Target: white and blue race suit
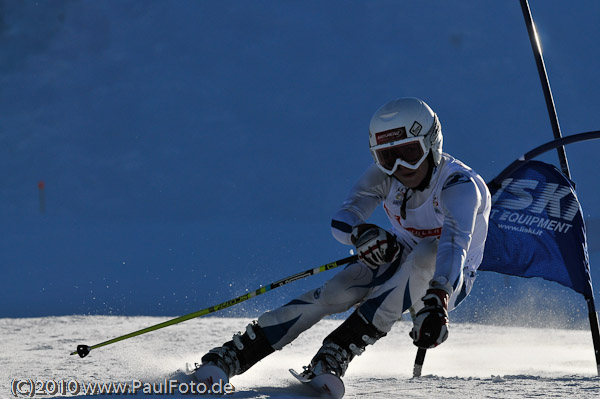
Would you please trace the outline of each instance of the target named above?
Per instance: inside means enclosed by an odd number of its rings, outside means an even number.
[[[385,175],[375,164],[371,165],[359,179],[332,220],[332,234],[341,243],[351,245],[350,237],[353,226],[364,223],[381,203],[391,223],[391,230],[401,247],[402,254],[393,262],[373,269],[359,261],[350,264],[320,287],[309,291],[281,307],[260,316],[258,321],[273,349],[280,349],[324,317],[332,314],[344,312],[356,305],[363,318],[382,332],[389,332],[393,324],[411,307],[418,312],[423,306],[422,299],[432,279],[442,277],[452,285],[448,311],[454,309],[472,289],[478,267],[482,260],[491,205],[490,194],[484,181],[475,171],[445,152],[440,162],[433,170],[429,184],[423,190],[411,189],[392,176]]]

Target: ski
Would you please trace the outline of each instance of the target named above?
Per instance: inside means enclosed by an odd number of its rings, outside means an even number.
[[[220,368],[212,364],[205,364],[193,369],[189,363],[186,367],[188,371],[198,383],[203,383],[207,386],[211,386],[216,383],[221,382],[225,384],[229,383],[229,379],[226,373]]]
[[[318,375],[310,379],[307,378],[293,369],[289,369],[290,373],[299,381],[303,384],[308,385],[322,396],[335,399],[341,399],[345,393],[345,387],[343,381],[335,375],[327,373]]]

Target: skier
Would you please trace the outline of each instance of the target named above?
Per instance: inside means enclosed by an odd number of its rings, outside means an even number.
[[[282,348],[327,315],[344,312],[353,306],[357,309],[336,329],[324,339],[323,344],[301,375],[306,381],[326,372],[342,378],[352,359],[387,334],[401,315],[412,307],[416,313],[410,335],[415,345],[422,348],[434,348],[448,338],[448,311],[456,307],[472,289],[478,267],[482,259],[491,204],[490,194],[483,179],[466,165],[442,151],[442,132],[438,117],[426,103],[416,98],[403,98],[389,102],[376,111],[370,122],[369,143],[374,162],[358,180],[332,221],[332,235],[341,243],[355,246],[359,261],[350,264],[319,288],[309,291],[281,307],[262,315],[221,347],[214,348],[202,357],[202,364],[194,373],[199,381],[227,380],[244,372],[269,354]],[[392,224],[389,230],[365,222],[380,203]]]

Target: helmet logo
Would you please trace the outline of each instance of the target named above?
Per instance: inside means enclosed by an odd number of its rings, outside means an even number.
[[[422,125],[415,121],[412,126],[410,130],[410,133],[414,136],[418,136],[422,129]]]
[[[399,128],[393,129],[381,132],[376,134],[376,141],[377,145],[383,144],[407,138],[406,130],[403,126]]]

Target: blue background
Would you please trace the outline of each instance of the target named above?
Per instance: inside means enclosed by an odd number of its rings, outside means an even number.
[[[74,314],[179,315],[216,304],[283,277],[348,255],[348,249],[330,236],[329,220],[358,176],[372,162],[368,149],[367,128],[372,113],[382,104],[396,97],[413,96],[426,100],[439,115],[445,137],[444,150],[469,164],[489,181],[518,156],[553,137],[519,2],[278,1],[110,1],[0,1],[0,164],[3,176],[0,192],[0,220],[4,231],[0,245],[0,318]],[[600,128],[599,31],[600,2],[537,1],[531,2],[564,136]],[[497,321],[492,314],[510,318],[516,308],[538,315],[540,306],[572,323],[585,317],[585,304],[579,296],[552,284],[483,273],[469,302],[457,311],[457,317],[474,321]],[[593,275],[599,285],[599,194],[595,169],[600,142],[587,142],[566,147],[572,172],[588,225]],[[252,315],[277,305],[330,276],[331,271],[265,295],[221,313]],[[41,212],[38,181],[44,181],[45,212]],[[556,163],[554,151],[540,159]],[[373,220],[387,225],[380,212]]]

